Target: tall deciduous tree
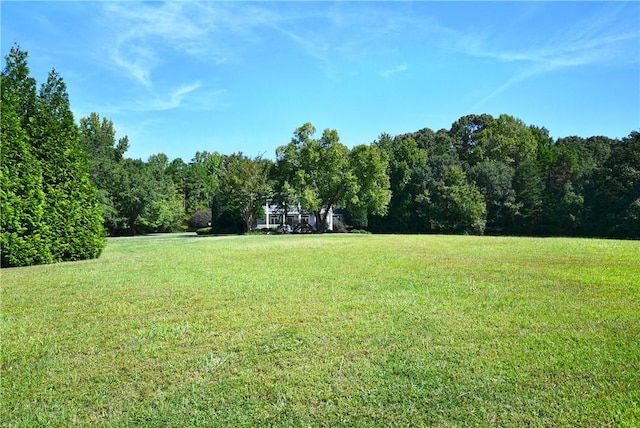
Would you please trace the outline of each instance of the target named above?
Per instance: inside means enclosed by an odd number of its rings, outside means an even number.
[[[197,152],[189,164],[186,183],[186,212],[190,213],[198,209],[207,208],[211,209],[214,220],[220,213],[221,207],[219,206],[220,202],[216,200],[219,195],[219,176],[223,168],[225,160],[225,156],[219,153],[203,151],[204,152]]]
[[[423,193],[423,188],[426,183],[425,173],[427,169],[427,151],[420,148],[414,138],[419,136],[412,134],[401,135],[393,138],[387,134],[382,134],[374,144],[386,152],[389,159],[387,174],[389,176],[391,196],[387,214],[383,216],[371,216],[369,226],[372,230],[384,232],[408,233],[417,231],[416,226],[419,222],[417,216],[416,195]],[[430,130],[423,132],[427,135]]]
[[[535,159],[537,148],[537,142],[530,128],[525,125],[524,122],[509,115],[504,114],[486,124],[479,134],[476,146],[472,157],[476,162],[488,160],[499,161],[511,166],[516,166],[524,161]]]
[[[285,226],[287,214],[299,203],[298,193],[294,185],[295,173],[298,169],[296,162],[297,158],[294,152],[290,153],[285,153],[288,151],[294,151],[295,147],[291,145],[279,146],[276,151],[276,161],[271,169],[270,178],[272,185],[271,202],[275,204],[277,208],[280,212],[281,226]]]
[[[187,209],[188,187],[189,165],[180,158],[176,158],[171,161],[167,167],[166,172],[173,182],[175,186],[185,214],[187,215],[191,214],[197,210],[195,207],[192,211]]]
[[[181,200],[173,182],[166,171],[169,163],[167,156],[161,153],[151,156],[147,163],[140,160],[124,159],[122,165],[114,179],[116,189],[114,202],[117,210],[119,222],[115,233],[119,234],[124,233],[132,235],[153,232],[168,232],[174,230],[180,225],[183,215]]]
[[[462,168],[454,159],[447,156],[434,156],[430,161],[430,168],[425,177],[425,184],[420,193],[415,194],[418,208],[418,217],[422,224],[419,231],[443,233],[483,234],[486,224],[486,206],[483,196],[475,186],[469,182]]]
[[[610,155],[597,174],[598,188],[595,195],[593,209],[595,217],[601,219],[597,224],[598,234],[610,237],[639,239],[640,235],[640,132],[634,130],[628,137],[613,142]]]
[[[455,147],[458,153],[460,161],[470,164],[474,164],[479,160],[480,156],[477,148],[480,142],[480,135],[487,126],[495,120],[491,115],[487,114],[477,115],[473,114],[462,117],[452,124],[449,133],[453,139]]]
[[[254,221],[263,211],[263,205],[268,198],[270,190],[269,181],[269,163],[259,157],[252,159],[240,153],[230,155],[226,160],[220,176],[220,188],[226,207],[238,216],[242,220],[245,232],[250,230]]]
[[[291,174],[291,181],[299,198],[302,209],[310,212],[314,215],[317,231],[325,232],[328,216],[333,208],[338,206],[350,209],[360,214],[365,211],[375,213],[384,213],[389,201],[389,184],[386,172],[388,161],[385,154],[377,149],[358,147],[352,152],[340,142],[338,131],[326,129],[319,139],[313,138],[316,129],[310,122],[297,128],[289,145],[278,148],[278,162],[285,162],[292,167]],[[354,171],[358,167],[363,167],[362,171]]]
[[[168,172],[169,161],[167,156],[163,152],[149,157],[146,167],[150,180],[151,186],[151,200],[146,210],[147,228],[155,232],[170,232],[177,229],[180,225],[182,221],[183,213],[182,205],[180,196]]]
[[[513,186],[513,181],[515,174],[515,170],[502,162],[498,161],[485,161],[477,164],[472,167],[469,172],[469,177],[476,185],[484,197],[487,210],[487,217],[486,232],[492,234],[498,234],[503,233],[507,228],[511,226],[514,216],[518,209],[516,202],[516,196]]]
[[[352,191],[351,199],[346,201],[345,207],[351,214],[366,218],[368,214],[377,215],[383,215],[387,213],[391,195],[389,178],[387,171],[389,161],[387,153],[375,145],[357,145],[349,151],[349,166],[355,176],[356,181]]]

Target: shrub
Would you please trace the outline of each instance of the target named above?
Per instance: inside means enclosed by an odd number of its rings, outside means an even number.
[[[293,233],[300,234],[314,233],[312,227],[307,223],[305,222],[297,224],[294,228]]]
[[[227,223],[217,224],[217,223],[212,225],[211,229],[211,233],[217,235],[242,234],[242,226],[237,223],[233,223],[225,224]]]
[[[208,235],[212,234],[212,229],[209,227],[205,227],[207,228],[200,228],[195,231],[198,236],[204,235]]]
[[[348,233],[348,231],[345,225],[340,220],[336,219],[334,219],[333,222],[333,227],[332,231],[334,232],[343,233]]]
[[[210,209],[202,209],[194,212],[191,216],[189,220],[188,225],[190,230],[196,230],[204,228],[211,227],[212,218],[212,214]]]

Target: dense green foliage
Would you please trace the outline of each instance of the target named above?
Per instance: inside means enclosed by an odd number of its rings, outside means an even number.
[[[637,242],[589,239],[402,235],[351,235],[208,237],[176,234],[150,238],[110,238],[103,255],[97,260],[13,269],[2,273],[0,416],[3,426],[150,426],[154,427],[277,426],[371,426],[640,427],[640,292],[636,275],[640,268],[640,246]]]
[[[122,137],[116,145],[114,124],[104,117],[101,121],[98,113],[93,113],[88,117],[80,120],[81,143],[89,155],[91,167],[91,177],[98,187],[105,227],[110,235],[130,234],[172,231],[181,225],[184,215],[184,208],[174,181],[171,175],[173,169],[166,156],[162,153],[151,156],[147,162],[123,157],[128,147],[128,137]]]
[[[184,209],[186,214],[190,214],[199,209],[208,208],[215,212],[216,216],[220,215],[222,208],[216,199],[219,197],[219,176],[224,164],[225,156],[216,152],[212,153],[205,151],[196,153],[194,157],[188,164],[179,158],[172,161],[167,170],[182,197]]]
[[[28,265],[69,260],[78,260],[98,257],[105,245],[104,232],[96,188],[89,175],[89,163],[79,141],[79,132],[71,112],[65,83],[57,72],[51,70],[46,81],[36,93],[36,81],[29,76],[26,53],[15,46],[6,58],[6,65],[1,74],[2,101],[1,142],[1,202],[2,206],[1,243],[1,263],[3,267]]]
[[[93,113],[88,117],[80,119],[80,141],[90,160],[90,171],[91,177],[99,190],[99,196],[105,228],[109,231],[125,228],[125,220],[121,214],[118,204],[119,193],[123,189],[119,189],[124,173],[123,156],[128,148],[128,137],[119,140],[118,144],[114,148],[115,136],[115,130],[111,121],[105,118],[101,120],[99,114]]]
[[[227,157],[220,172],[220,199],[227,211],[235,214],[242,223],[244,232],[250,231],[256,218],[264,216],[263,205],[270,194],[269,175],[270,164],[259,158],[252,159],[245,156],[240,152]]]
[[[374,146],[359,145],[350,150],[340,142],[337,130],[326,129],[320,139],[312,138],[316,128],[310,123],[306,123],[294,132],[294,137],[289,144],[278,148],[276,166],[282,170],[277,176],[284,183],[288,184],[296,196],[302,208],[315,216],[315,223],[320,231],[324,231],[327,220],[327,216],[333,207],[343,207],[354,213],[365,214],[384,214],[390,197],[388,177],[386,171],[388,160],[385,152]],[[282,185],[277,187],[287,194],[286,185]]]
[[[201,209],[196,211],[191,215],[189,219],[188,226],[190,230],[195,230],[210,227],[212,222],[212,214],[210,209]]]
[[[496,235],[591,236],[638,239],[640,235],[640,135],[635,131],[621,140],[599,137],[583,138],[577,137],[561,138],[554,142],[546,129],[526,125],[521,121],[505,114],[497,118],[485,114],[465,116],[454,123],[450,130],[431,131],[428,127],[417,132],[392,137],[383,133],[376,143],[390,155],[389,172],[392,195],[387,215],[369,217],[369,229],[376,232],[409,233],[439,232],[444,233],[484,233]]]

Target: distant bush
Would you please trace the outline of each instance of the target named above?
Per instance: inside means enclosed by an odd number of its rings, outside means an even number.
[[[358,229],[354,229],[350,231],[352,232],[350,233],[361,234],[370,234],[372,233],[366,230]]]
[[[334,219],[333,222],[333,227],[332,231],[334,232],[341,233],[348,233],[348,231],[344,223],[337,219]]]
[[[366,212],[358,212],[360,213],[348,211],[346,214],[346,220],[348,224],[352,226],[359,229],[368,227],[368,216]]]
[[[242,234],[242,225],[238,223],[231,223],[229,224],[224,223],[220,224],[213,224],[211,228],[211,233],[214,234],[219,235]]]
[[[212,214],[210,209],[202,209],[194,212],[191,216],[189,220],[188,225],[190,230],[196,230],[209,227],[211,226],[212,218]]]
[[[313,231],[312,226],[305,222],[297,224],[294,228],[293,233],[298,234],[302,234],[313,233]]]

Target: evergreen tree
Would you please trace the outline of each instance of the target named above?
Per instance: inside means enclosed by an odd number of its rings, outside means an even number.
[[[115,204],[117,198],[115,194],[117,177],[122,174],[122,164],[123,156],[128,148],[128,136],[120,138],[116,145],[115,132],[112,121],[106,118],[102,118],[96,113],[91,113],[90,116],[80,120],[80,144],[89,157],[91,179],[97,187],[105,229],[111,234],[120,227],[123,221]]]
[[[97,257],[105,245],[104,234],[95,187],[89,177],[89,165],[86,155],[80,147],[78,130],[74,122],[65,85],[59,74],[54,71],[50,72],[47,81],[36,96],[35,81],[30,77],[26,59],[28,55],[15,46],[6,59],[6,66],[2,74],[2,245],[2,256],[3,266],[24,265],[69,260],[77,260]]]
[[[0,229],[1,266],[6,267],[48,263],[53,259],[43,235],[47,235],[47,228],[43,218],[45,201],[42,185],[42,173],[38,162],[30,151],[28,134],[23,127],[18,113],[25,110],[20,105],[24,104],[25,94],[29,98],[31,93],[35,94],[35,86],[22,85],[23,92],[19,92],[20,87],[13,84],[11,73],[15,74],[20,69],[28,74],[28,69],[25,62],[26,54],[15,49],[9,56],[7,68],[3,71],[0,84],[2,113],[0,117],[0,202],[1,206]],[[14,66],[20,64],[19,69]]]
[[[46,209],[45,218],[49,227],[52,252],[55,261],[88,259],[98,257],[105,245],[103,223],[95,185],[90,181],[88,157],[80,146],[78,129],[75,123],[70,107],[66,86],[62,77],[53,69],[48,76],[47,82],[41,86],[38,96],[36,123],[36,129],[32,138],[32,145],[42,167],[43,175],[43,187],[46,197]]]

